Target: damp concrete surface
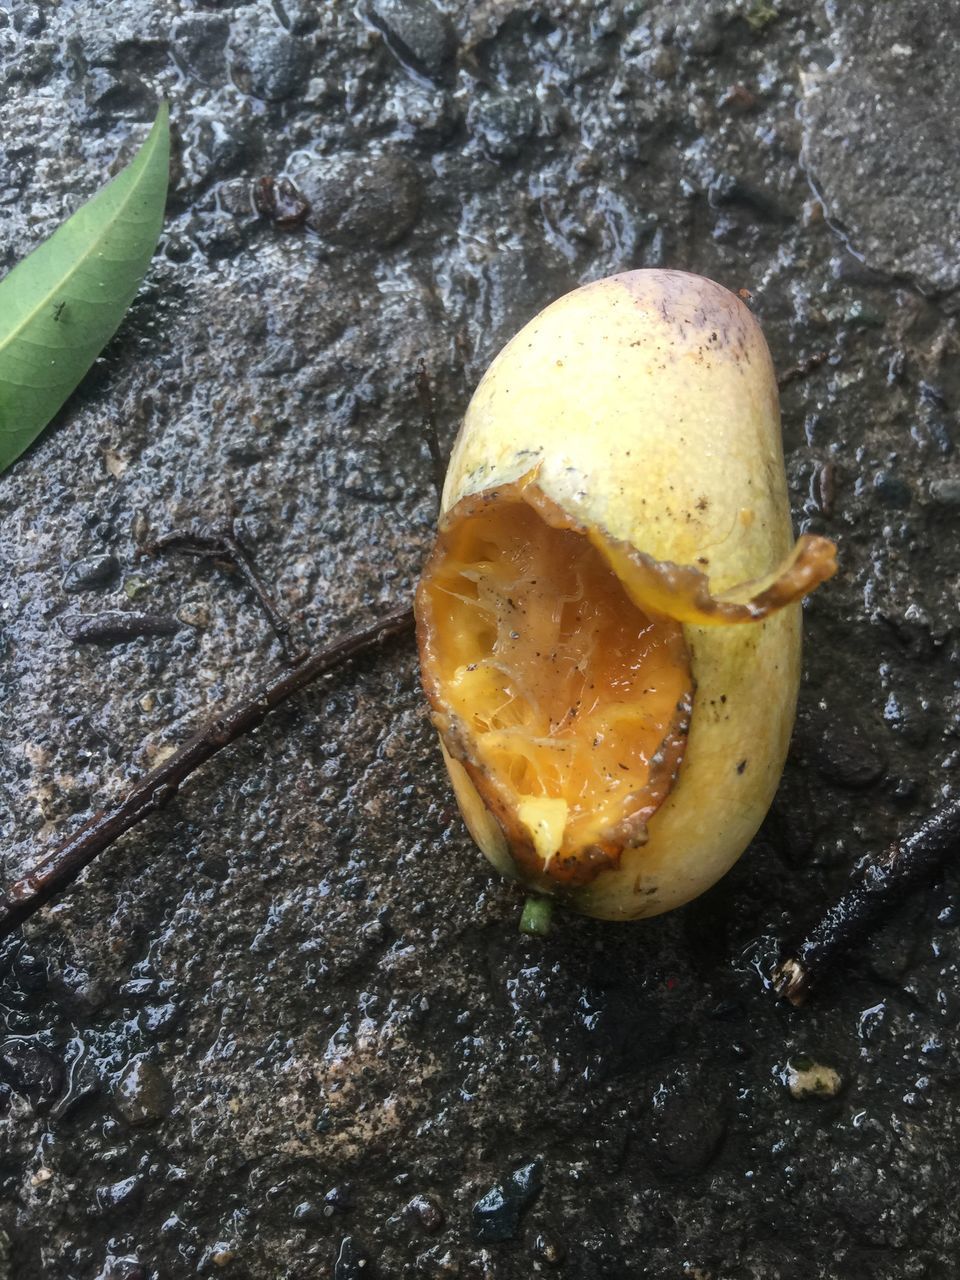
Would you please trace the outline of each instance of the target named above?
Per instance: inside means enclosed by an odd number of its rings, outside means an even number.
[[[283,661],[250,593],[221,567],[187,558],[138,559],[137,536],[238,511],[259,566],[311,644],[408,601],[431,538],[435,506],[415,379],[422,359],[434,383],[445,447],[489,358],[540,306],[579,283],[628,267],[677,266],[748,291],[781,372],[787,471],[796,526],[837,540],[842,570],[806,604],[805,678],[790,759],[772,812],[747,854],[715,889],[679,912],[629,927],[562,916],[548,939],[519,936],[520,893],[493,876],[460,825],[425,712],[412,643],[400,640],[310,689],[219,758],[0,950],[0,1276],[5,1280],[293,1280],[300,1277],[622,1280],[899,1280],[956,1276],[960,1142],[960,882],[952,868],[916,895],[799,1011],[774,1001],[764,979],[776,950],[846,886],[852,871],[959,789],[958,156],[951,115],[959,90],[958,3],[598,2],[215,0],[0,0],[0,271],[18,261],[132,154],[165,96],[176,141],[166,225],[148,278],[120,331],[56,421],[0,482],[0,824],[7,882],[53,839],[115,796],[209,715]],[[82,645],[69,638],[73,615],[130,609],[177,619],[173,632]]]

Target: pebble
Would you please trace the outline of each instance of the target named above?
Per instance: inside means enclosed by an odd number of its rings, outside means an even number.
[[[168,1115],[172,1106],[172,1094],[168,1083],[160,1068],[142,1057],[137,1057],[128,1062],[114,1088],[113,1095],[116,1108],[128,1123],[135,1126],[145,1126],[157,1123]]]
[[[76,561],[69,565],[62,580],[63,591],[76,592],[101,588],[110,585],[119,573],[119,564],[116,557],[110,554],[87,557]]]
[[[112,1184],[99,1187],[96,1192],[96,1200],[101,1209],[108,1211],[119,1208],[125,1208],[129,1210],[139,1197],[143,1189],[143,1179],[136,1176],[130,1176]]]
[[[405,139],[415,139],[419,146],[437,149],[452,138],[462,122],[463,112],[461,105],[448,90],[404,79],[397,84],[385,107],[385,112],[395,124],[397,135]]]
[[[235,24],[230,47],[230,69],[233,80],[242,92],[267,102],[280,102],[296,95],[305,88],[310,68],[309,54],[306,45],[279,26],[254,13],[240,18]]]
[[[960,506],[960,477],[947,477],[934,480],[930,484],[929,489],[930,497],[936,504],[951,508]]]
[[[553,1267],[559,1267],[565,1259],[566,1251],[563,1245],[557,1241],[544,1235],[538,1235],[534,1247],[536,1256],[547,1265]]]
[[[0,1077],[18,1093],[28,1098],[35,1110],[45,1109],[62,1091],[64,1080],[63,1065],[56,1057],[42,1046],[27,1040],[9,1040],[0,1045]]]
[[[524,144],[535,132],[538,120],[537,108],[533,99],[522,95],[481,97],[473,102],[467,112],[467,127],[488,157],[499,160],[514,159],[519,155]]]
[[[374,155],[362,157],[341,157],[317,161],[296,176],[298,188],[311,207],[307,224],[331,242],[348,246],[387,247],[402,239],[417,223],[423,199],[423,188],[419,173],[413,164],[399,156]]]
[[[319,19],[318,8],[315,0],[273,0],[273,5],[278,17],[286,29],[296,34],[304,34],[316,28]]]
[[[297,1204],[294,1209],[293,1214],[294,1221],[299,1222],[317,1222],[322,1221],[322,1214],[316,1205],[311,1201],[302,1201]]]
[[[878,781],[886,767],[886,758],[882,750],[856,722],[833,722],[819,727],[819,734],[815,741],[814,752],[817,768],[821,775],[830,782],[850,790],[866,789]]]
[[[243,178],[234,178],[222,182],[216,185],[213,190],[219,211],[230,215],[235,219],[249,218],[251,214],[251,199],[250,186],[247,180]],[[242,244],[242,238],[238,243]]]
[[[348,1212],[353,1207],[353,1198],[350,1188],[345,1185],[339,1185],[332,1188],[324,1194],[324,1213],[327,1217],[335,1212],[340,1213]]]
[[[909,507],[911,499],[911,491],[909,486],[905,481],[885,470],[879,470],[874,477],[873,483],[875,491],[880,502],[884,507],[894,510],[901,510]]]
[[[441,1230],[445,1223],[445,1216],[439,1204],[431,1197],[424,1195],[417,1195],[410,1200],[406,1207],[406,1213],[414,1219],[427,1234],[435,1234]]]
[[[172,50],[175,61],[187,72],[202,82],[209,84],[222,79],[225,68],[225,48],[230,31],[228,19],[223,15],[194,13],[181,18],[172,25]]]
[[[682,1088],[660,1093],[654,1108],[650,1138],[650,1154],[655,1164],[667,1175],[690,1176],[704,1172],[718,1153],[726,1133],[726,1119],[716,1100],[702,1095],[694,1089]]]
[[[539,1162],[534,1161],[515,1171],[505,1182],[494,1185],[475,1204],[473,1210],[473,1232],[475,1240],[481,1244],[502,1242],[514,1239],[518,1231],[521,1217],[537,1197],[542,1189],[542,1170]]]
[[[141,78],[125,72],[113,72],[103,67],[90,67],[84,80],[84,98],[88,107],[108,114],[125,110],[143,109],[148,93]]]
[[[40,5],[26,5],[15,18],[15,27],[25,36],[31,39],[35,39],[44,33],[46,22],[45,15]]]
[[[799,1057],[788,1062],[783,1078],[792,1097],[799,1100],[825,1100],[835,1097],[840,1091],[842,1084],[841,1077],[835,1069],[803,1057]]]
[[[457,48],[456,35],[448,19],[428,0],[371,0],[366,13],[368,20],[383,36],[387,46],[402,65],[413,73],[435,81],[443,80]]]

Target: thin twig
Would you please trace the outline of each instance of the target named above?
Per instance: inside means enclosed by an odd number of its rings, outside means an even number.
[[[445,464],[439,440],[434,397],[431,380],[428,373],[425,361],[421,358],[418,362],[416,374],[416,386],[422,414],[422,430],[427,443],[432,465],[432,475],[438,506],[442,505],[442,496],[445,479]]]
[[[74,833],[40,858],[33,870],[0,895],[0,937],[4,937],[72,883],[84,867],[121,836],[167,802],[192,773],[228,745],[260,725],[269,712],[311,683],[349,660],[413,629],[413,612],[409,605],[306,656],[296,666],[263,682],[235,704],[210,720],[191,738],[111,805],[97,813]]]
[[[249,550],[244,543],[239,523],[232,519],[220,526],[196,527],[186,531],[172,531],[148,542],[141,549],[150,556],[168,552],[179,552],[200,557],[221,557],[239,573],[258,601],[290,661],[295,662],[302,658],[303,651],[294,649],[290,636],[291,627],[289,621],[277,605],[256,569]]]
[[[802,1004],[814,986],[834,970],[837,959],[870,930],[915,887],[927,880],[939,867],[947,854],[960,848],[960,799],[955,799],[929,817],[913,832],[892,848],[885,859],[868,867],[862,879],[828,910],[816,926],[790,954],[780,960],[771,974],[774,992],[796,1005]]]

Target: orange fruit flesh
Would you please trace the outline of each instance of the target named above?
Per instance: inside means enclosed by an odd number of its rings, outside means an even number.
[[[632,601],[600,553],[560,509],[541,496],[536,509],[507,489],[464,500],[447,518],[421,583],[417,604],[424,684],[448,750],[464,764],[476,789],[499,820],[518,864],[559,882],[584,883],[617,861],[624,847],[644,843],[646,822],[670,791],[681,762],[692,697],[689,657],[679,623],[646,615]]]

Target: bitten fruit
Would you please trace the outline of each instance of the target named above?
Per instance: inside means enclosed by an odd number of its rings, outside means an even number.
[[[677,907],[711,886],[745,850],[769,807],[784,764],[799,689],[801,598],[836,571],[835,547],[825,538],[792,535],[782,453],[776,379],[761,330],[741,300],[712,281],[677,271],[645,270],[614,276],[575,290],[544,309],[497,355],[471,401],[450,460],[437,539],[417,590],[416,610],[423,682],[462,814],[477,844],[499,870],[589,916],[633,920]]]

